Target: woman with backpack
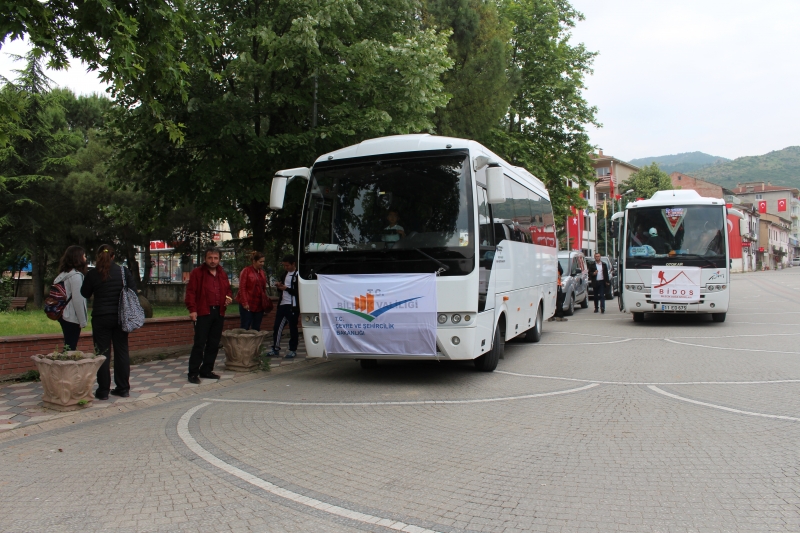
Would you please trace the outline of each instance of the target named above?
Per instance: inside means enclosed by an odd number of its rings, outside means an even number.
[[[252,264],[241,271],[239,279],[239,289],[236,299],[239,304],[239,309],[242,329],[259,331],[264,313],[270,311],[273,305],[266,293],[267,281],[264,269],[265,255],[259,252],[253,252],[251,258]]]
[[[87,267],[85,251],[82,247],[74,245],[67,248],[60,261],[58,276],[53,280],[53,285],[62,284],[66,295],[66,303],[58,320],[61,326],[64,338],[64,345],[70,350],[76,350],[82,328],[86,326],[88,319],[86,300],[80,293]]]
[[[111,245],[100,245],[95,256],[96,267],[86,274],[80,293],[86,298],[93,297],[92,318],[93,340],[96,352],[107,357],[97,374],[98,387],[94,397],[99,400],[107,400],[109,394],[121,397],[129,397],[130,386],[129,382],[130,368],[128,341],[128,333],[124,331],[119,319],[119,310],[120,300],[123,289],[123,276],[125,276],[125,285],[135,291],[135,282],[128,268],[114,263],[115,251]],[[110,391],[110,356],[112,343],[114,355],[114,379],[116,387]]]

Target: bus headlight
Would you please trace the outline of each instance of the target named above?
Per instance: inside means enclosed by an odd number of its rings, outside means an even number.
[[[470,321],[471,317],[470,315],[465,315],[464,318],[465,321],[468,322]]]
[[[714,290],[714,285],[709,285],[707,288],[707,289],[709,292],[713,292]]]
[[[459,345],[460,343],[460,338],[457,336],[453,336],[451,339],[452,344],[455,345]]]
[[[453,314],[451,318],[452,322],[452,323],[456,324],[460,322],[462,317],[461,316],[460,314]]]
[[[439,314],[437,318],[438,323],[443,325],[444,324],[447,322],[447,315],[445,314]]]
[[[637,290],[641,291],[642,289],[643,291],[643,287],[642,285],[638,285],[637,288]]]

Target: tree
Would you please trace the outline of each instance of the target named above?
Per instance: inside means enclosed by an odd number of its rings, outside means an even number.
[[[6,83],[0,91],[0,100],[7,103],[7,107],[19,109],[16,125],[4,129],[12,132],[7,145],[0,150],[0,193],[4,207],[0,229],[0,243],[6,252],[30,256],[32,263],[32,275],[35,291],[34,302],[39,307],[42,302],[49,246],[53,241],[53,229],[59,226],[59,215],[66,206],[67,200],[58,193],[54,177],[61,175],[67,170],[71,162],[70,156],[79,144],[78,138],[67,129],[62,93],[50,91],[50,80],[43,74],[42,55],[38,50],[33,50],[24,57],[25,67],[16,71],[18,78],[15,83]]]
[[[657,162],[651,164],[643,167],[629,177],[624,184],[624,188],[633,189],[632,197],[649,199],[656,192],[660,190],[670,190],[674,189],[670,176],[661,170]]]
[[[199,31],[187,37],[179,58],[189,66],[188,103],[175,96],[166,96],[164,116],[185,126],[183,145],[170,144],[164,133],[153,132],[155,121],[151,115],[132,108],[116,117],[114,129],[120,149],[116,156],[116,168],[125,179],[132,168],[133,187],[148,192],[164,211],[191,200],[203,216],[227,218],[241,212],[253,237],[253,247],[263,251],[269,231],[280,227],[282,241],[290,231],[294,243],[299,232],[299,209],[274,213],[267,210],[271,177],[277,169],[308,165],[320,154],[373,136],[433,130],[432,113],[447,102],[439,76],[452,64],[445,51],[447,35],[424,28],[414,3],[406,0],[373,0],[330,2],[307,0],[269,4],[256,0],[188,1],[187,8]],[[289,193],[289,203],[300,201]],[[120,177],[119,185],[130,185]]]
[[[507,112],[516,84],[508,78],[508,67],[510,50],[511,26],[507,20],[501,19],[496,2],[487,0],[426,0],[428,24],[452,31],[448,46],[448,53],[453,61],[453,67],[442,74],[443,90],[451,97],[446,107],[437,109],[434,119],[437,134],[462,137],[486,142],[490,130],[499,124]]]
[[[167,130],[173,139],[180,139],[180,125],[162,119],[162,95],[175,93],[185,98],[187,66],[178,60],[178,52],[185,35],[193,31],[193,26],[185,16],[183,1],[141,0],[134,2],[119,0],[102,0],[94,2],[71,0],[0,0],[0,42],[27,37],[35,49],[47,55],[50,68],[61,69],[69,66],[69,54],[87,63],[90,70],[99,70],[101,81],[112,84],[111,91],[123,105],[135,107],[142,103],[157,120],[159,127]]]
[[[514,80],[516,90],[501,125],[490,133],[489,147],[508,160],[529,170],[547,185],[557,220],[563,221],[572,205],[581,209],[588,204],[578,193],[586,189],[594,174],[589,155],[592,151],[586,127],[591,124],[597,125],[595,107],[589,106],[583,96],[585,76],[591,73],[591,65],[596,54],[588,51],[582,44],[570,44],[571,28],[584,17],[565,0],[504,0],[500,2],[500,15],[512,25],[509,66],[509,80]],[[567,185],[567,179],[578,184],[577,190]]]

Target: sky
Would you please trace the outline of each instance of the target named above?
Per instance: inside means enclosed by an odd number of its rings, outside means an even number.
[[[800,0],[572,0],[573,6],[586,16],[573,30],[573,43],[583,42],[589,50],[598,52],[584,97],[597,108],[602,129],[590,128],[591,142],[608,154],[624,160],[694,151],[731,158],[765,153],[800,144],[800,69],[797,62],[800,51]],[[70,71],[49,72],[55,84],[68,87],[80,95],[105,91],[94,73],[89,73],[74,59]],[[14,65],[7,52],[24,54],[27,45],[18,41],[3,46],[0,56],[0,75],[12,78]]]
[[[585,95],[590,104],[598,107],[598,120],[604,127],[590,130],[591,140],[607,154],[626,160],[643,157],[698,151],[729,158],[761,154],[800,144],[800,70],[797,63],[800,50],[800,0],[572,0],[573,6],[585,15],[586,20],[578,23],[573,33],[573,40],[598,53]]]

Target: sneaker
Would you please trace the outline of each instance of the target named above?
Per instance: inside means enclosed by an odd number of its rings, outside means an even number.
[[[279,350],[277,350],[273,348],[273,349],[266,353],[265,356],[270,357],[279,357]]]
[[[288,351],[285,357],[286,359],[290,359],[295,358],[297,354],[296,353],[295,351]]]

